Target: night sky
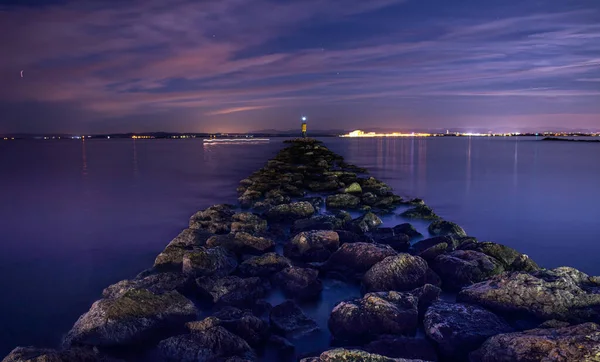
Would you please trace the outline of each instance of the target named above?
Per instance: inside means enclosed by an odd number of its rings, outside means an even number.
[[[127,132],[156,131],[225,132],[297,128],[301,114],[309,116],[309,129],[348,129],[377,127],[398,130],[456,129],[492,131],[567,128],[600,129],[600,0],[300,0],[235,0],[45,1],[19,0],[0,4],[0,133],[33,132]]]

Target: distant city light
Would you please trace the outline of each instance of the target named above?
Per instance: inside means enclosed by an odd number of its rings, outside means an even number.
[[[307,119],[307,117],[303,116],[302,119],[302,121],[306,121]]]

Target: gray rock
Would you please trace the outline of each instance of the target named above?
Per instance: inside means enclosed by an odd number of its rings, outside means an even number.
[[[119,362],[119,360],[101,355],[98,351],[91,348],[73,348],[58,351],[53,349],[45,349],[33,347],[17,347],[10,352],[1,362]]]
[[[443,356],[450,359],[462,360],[466,360],[468,353],[480,347],[483,342],[488,338],[498,334],[512,332],[513,330],[506,322],[499,317],[483,308],[473,305],[456,303],[437,302],[432,305],[425,314],[424,323],[425,332],[429,338],[435,342]]]
[[[574,326],[552,329],[537,329],[521,332],[496,335],[490,338],[476,351],[470,354],[470,362],[506,362],[510,361],[519,362],[542,361],[598,361],[600,354],[600,326],[594,323],[587,323]]]
[[[458,248],[462,250],[473,250],[481,252],[492,257],[501,262],[505,270],[510,271],[534,271],[540,269],[538,265],[526,255],[520,253],[514,249],[503,245],[491,242],[471,242],[467,243],[462,243]]]
[[[261,218],[255,214],[244,212],[246,213],[237,213],[232,216],[231,231],[233,233],[243,232],[251,234],[259,234],[263,233],[267,231],[267,221]]]
[[[316,231],[308,231],[299,233],[286,244],[284,246],[284,255],[289,258],[309,262],[321,262],[326,261],[333,252],[339,248],[339,237],[337,233],[333,231],[318,230]]]
[[[188,294],[193,289],[193,279],[186,275],[179,273],[166,272],[164,273],[156,273],[143,278],[130,280],[124,280],[105,288],[102,294],[104,298],[117,298],[121,296],[131,289],[146,289],[155,294],[160,294],[172,291],[177,291],[183,294]]]
[[[222,247],[208,248],[202,247],[194,251],[186,252],[183,256],[183,265],[182,269],[184,273],[195,277],[206,276],[211,276],[220,277],[228,275],[236,269],[237,265],[237,259],[229,251]]]
[[[207,240],[206,245],[211,248],[220,246],[238,255],[249,254],[261,254],[273,249],[274,249],[275,243],[270,239],[262,237],[257,237],[244,232],[239,232],[235,234],[217,235],[211,237]]]
[[[447,254],[437,256],[431,265],[432,269],[439,275],[442,280],[442,288],[452,291],[457,291],[463,287],[480,282],[498,274],[502,273],[504,269],[499,261],[485,254],[470,250],[458,250]]]
[[[184,255],[189,252],[189,250],[178,246],[167,246],[156,258],[154,263],[153,268],[160,271],[170,271],[179,272],[182,270],[183,258]]]
[[[184,230],[167,245],[167,247],[178,247],[186,249],[191,249],[195,247],[204,246],[208,238],[214,235],[208,231],[188,228]]]
[[[529,273],[519,272],[506,273],[493,277],[488,280],[466,287],[459,292],[457,299],[460,301],[477,304],[500,314],[506,314],[512,316],[532,317],[542,321],[554,319],[574,323],[580,323],[588,321],[600,322],[600,284],[585,274],[573,268],[562,267],[550,270],[541,270]]]
[[[351,228],[355,231],[361,233],[365,233],[376,229],[382,224],[382,220],[375,214],[371,212],[367,212],[367,213],[363,215],[358,218],[351,221]]]
[[[431,208],[423,204],[424,205],[419,205],[411,209],[407,210],[400,214],[400,216],[411,219],[438,220],[439,216],[435,214]]]
[[[273,283],[281,288],[288,297],[304,300],[318,298],[323,288],[322,281],[318,279],[318,271],[314,269],[295,267],[289,267],[276,274],[273,278]]]
[[[327,208],[336,209],[355,209],[359,207],[360,203],[360,199],[356,196],[349,194],[338,194],[334,195],[327,196],[326,200],[326,204]]]
[[[305,358],[300,360],[300,362],[371,362],[427,362],[419,360],[399,358],[392,358],[379,355],[360,350],[354,350],[339,348],[324,352],[319,357],[313,358]]]
[[[217,279],[213,277],[203,277],[196,280],[198,286],[202,294],[209,296],[213,303],[226,306],[246,307],[252,304],[258,299],[263,298],[266,294],[270,287],[268,283],[257,277],[243,278],[235,276],[229,276]]]
[[[336,305],[332,311],[328,323],[329,329],[336,340],[347,342],[363,342],[375,339],[381,335],[394,334],[414,335],[418,324],[418,299],[410,293],[391,292],[368,293],[363,298],[342,302]]]
[[[82,315],[68,333],[64,341],[64,345],[84,345],[110,347],[115,346],[125,346],[145,343],[159,339],[180,328],[183,324],[196,318],[197,310],[193,303],[177,292],[169,292],[161,294],[154,294],[147,290],[141,289],[133,289],[114,299],[102,299],[94,303],[88,312]]]
[[[427,339],[390,335],[388,335],[371,342],[364,347],[365,351],[383,356],[394,358],[400,358],[431,361],[437,361],[438,357],[434,346]]]
[[[442,236],[446,235],[460,237],[466,237],[467,235],[463,228],[455,223],[443,220],[436,220],[431,223],[428,227],[429,233],[434,236]]]
[[[312,319],[308,318],[296,304],[292,301],[288,300],[272,308],[270,315],[270,322],[274,331],[283,335],[287,338],[296,338],[313,332],[319,329],[318,325]]]
[[[342,272],[353,277],[360,277],[374,265],[387,257],[398,254],[390,246],[361,242],[344,244],[336,251],[331,256],[327,261],[324,267],[325,270]]]
[[[311,203],[304,201],[285,204],[275,206],[267,211],[266,216],[268,220],[279,221],[292,221],[307,218],[311,216],[315,213],[315,209]]]
[[[395,256],[390,256],[377,263],[370,269],[366,273],[362,281],[363,287],[367,292],[378,291],[388,291],[392,290],[401,291],[407,291],[422,286],[428,282],[428,265],[422,258],[413,256],[408,254],[399,254]]]
[[[276,253],[272,252],[250,258],[240,264],[239,269],[240,274],[247,277],[263,277],[270,276],[292,265],[291,264],[290,260]]]
[[[230,232],[231,228],[232,217],[235,213],[231,205],[220,204],[222,205],[214,205],[202,211],[199,211],[190,218],[189,228],[205,230],[214,234],[225,234]]]

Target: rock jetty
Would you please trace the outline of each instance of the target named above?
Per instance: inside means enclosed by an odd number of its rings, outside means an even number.
[[[154,265],[134,278],[110,285],[65,335],[62,345],[55,348],[16,347],[2,362],[147,361],[303,361],[308,362],[469,361],[473,362],[600,361],[600,279],[571,268],[543,269],[525,255],[501,244],[477,241],[460,226],[438,215],[420,199],[404,200],[385,183],[368,175],[365,169],[350,164],[315,139],[286,140],[286,146],[262,168],[239,183],[239,205],[213,205],[192,215],[187,228],[174,238],[156,258]],[[331,285],[353,287],[357,294],[331,300]],[[428,227],[417,230],[411,221]]]

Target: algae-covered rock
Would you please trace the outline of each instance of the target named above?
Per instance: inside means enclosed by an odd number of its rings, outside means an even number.
[[[538,265],[526,255],[523,254],[507,246],[491,242],[474,242],[466,243],[462,242],[458,248],[462,250],[473,250],[481,252],[494,258],[500,262],[506,271],[534,271],[540,269]]]
[[[443,220],[435,220],[428,226],[428,230],[431,235],[438,236],[442,236],[446,235],[460,237],[466,237],[467,235],[463,228],[455,223]]]
[[[419,233],[413,225],[409,223],[405,223],[394,226],[393,229],[396,234],[404,234],[408,236],[411,240],[415,238],[421,237],[422,235],[423,234]]]
[[[383,356],[394,358],[401,358],[413,360],[437,361],[438,357],[435,348],[430,341],[426,339],[393,335],[388,335],[371,342],[364,347],[365,351]]]
[[[283,204],[275,206],[267,211],[266,215],[267,219],[275,221],[292,221],[307,218],[311,216],[315,213],[315,209],[311,203],[304,201],[299,202],[295,202],[287,204]]]
[[[225,234],[230,232],[231,227],[232,217],[235,213],[231,205],[221,204],[219,205],[214,205],[202,211],[199,211],[190,218],[189,228],[194,229],[201,229],[216,234]]]
[[[326,198],[326,207],[333,209],[357,209],[360,205],[360,199],[356,196],[349,194],[337,194],[335,195],[331,195]]]
[[[246,307],[253,304],[256,300],[264,297],[270,287],[268,283],[257,277],[243,278],[235,276],[229,276],[217,279],[213,277],[208,277],[198,278],[196,281],[200,290],[204,295],[209,296],[213,303],[224,306]]]
[[[344,192],[347,193],[358,193],[358,194],[362,193],[362,189],[360,185],[356,182],[354,182],[344,189]]]
[[[158,270],[163,271],[182,271],[183,259],[184,255],[189,252],[189,250],[178,246],[167,246],[156,258],[153,267]]]
[[[442,355],[449,359],[462,360],[466,360],[468,354],[478,348],[489,337],[504,333],[512,332],[513,330],[504,320],[487,310],[477,306],[467,304],[438,302],[432,305],[427,311],[425,315],[424,322],[425,332],[430,339],[436,343]]]
[[[339,248],[339,237],[337,233],[333,231],[319,230],[311,231],[301,232],[284,245],[284,255],[289,258],[309,262],[321,262],[327,260],[331,254]]]
[[[555,319],[572,323],[593,322],[600,322],[600,283],[587,275],[573,268],[563,267],[550,270],[541,270],[529,273],[519,272],[506,273],[495,276],[485,281],[464,288],[459,292],[457,300],[480,305],[499,314],[504,314],[512,317],[519,316],[534,318],[540,321]]]
[[[375,264],[390,256],[397,255],[396,251],[389,246],[362,242],[348,243],[343,245],[330,256],[323,269],[330,271],[337,271],[341,272],[345,275],[357,276],[361,276]]]
[[[458,250],[450,253],[437,256],[431,264],[432,269],[439,275],[442,280],[442,285],[445,290],[457,291],[465,286],[480,282],[498,274],[502,273],[504,269],[499,261],[485,254],[470,250]]]
[[[304,231],[319,230],[335,230],[340,228],[344,225],[344,221],[332,215],[316,215],[310,218],[298,220],[295,221],[291,228],[291,233],[294,234]]]
[[[47,349],[32,347],[17,347],[10,352],[1,362],[120,362],[120,360],[115,359],[102,355],[98,351],[91,348],[73,348],[62,350]]]
[[[428,282],[428,265],[422,258],[403,253],[393,256],[389,256],[371,267],[366,273],[362,281],[364,289],[368,292],[387,291],[393,290],[398,291],[407,291],[422,286]]]
[[[419,205],[411,209],[405,211],[400,214],[400,216],[411,219],[438,220],[439,216],[435,214],[431,208],[423,204],[424,205]]]
[[[262,254],[274,248],[275,244],[272,240],[267,238],[254,236],[245,232],[239,232],[235,234],[216,235],[209,238],[206,243],[207,246],[212,248],[220,246],[238,255],[247,254]]]
[[[317,298],[320,294],[323,288],[322,282],[318,278],[318,271],[314,269],[295,267],[289,267],[274,275],[273,282],[275,285],[279,286],[288,297],[304,300]]]
[[[361,350],[356,350],[339,348],[324,352],[318,357],[301,359],[300,362],[427,362],[425,361],[415,360],[411,359],[411,360],[400,358],[393,358],[371,353]]]
[[[384,228],[378,228],[372,231],[370,234],[374,241],[377,243],[391,246],[393,248],[397,251],[402,252],[407,252],[410,246],[410,239],[408,235],[400,233],[396,233],[393,228],[386,227]]]
[[[197,314],[196,308],[192,302],[175,291],[161,294],[156,294],[144,289],[133,289],[114,299],[102,299],[94,303],[88,312],[81,316],[66,336],[64,341],[65,345],[118,346],[125,346],[150,342],[166,336],[170,333],[179,329],[187,322],[195,319]]]
[[[185,274],[198,277],[203,276],[211,276],[220,277],[225,276],[234,271],[237,266],[237,261],[234,255],[224,248],[220,247],[215,247],[213,248],[200,248],[194,251],[186,252],[183,257],[183,267],[182,269]]]
[[[283,335],[287,338],[297,338],[315,331],[319,329],[318,325],[312,319],[308,318],[296,304],[292,301],[288,300],[272,308],[270,315],[270,320],[271,326],[275,332]]]
[[[272,275],[286,268],[291,266],[290,260],[285,257],[273,252],[250,258],[241,263],[239,267],[239,271],[241,275],[251,277],[264,277]]]
[[[594,323],[587,323],[574,326],[552,329],[535,329],[522,332],[502,334],[491,337],[476,351],[470,354],[470,362],[505,362],[512,361],[516,362],[547,361],[567,362],[574,361],[587,361],[591,362],[600,360],[600,326]]]
[[[206,240],[214,234],[204,230],[187,228],[189,229],[185,229],[166,246],[169,247],[178,247],[187,249],[191,249],[194,247],[205,246]]]
[[[333,337],[337,340],[352,343],[370,341],[382,335],[392,334],[401,335],[414,335],[418,324],[418,299],[410,293],[400,293],[392,291],[390,292],[368,293],[363,298],[342,302],[335,306],[329,318],[328,325]]]
[[[371,212],[368,212],[363,215],[351,221],[351,228],[355,231],[359,233],[365,233],[374,230],[382,224],[382,220],[375,214]]]
[[[258,234],[266,232],[267,228],[267,221],[252,213],[245,212],[243,213],[237,213],[232,216],[231,231],[232,233],[243,232],[253,234]]]
[[[155,294],[160,294],[172,291],[177,291],[183,294],[189,293],[193,287],[193,280],[188,276],[181,273],[166,272],[164,273],[160,273],[152,274],[142,278],[138,278],[131,280],[124,280],[114,284],[104,289],[103,293],[103,298],[117,298],[121,296],[131,289],[146,289]]]

